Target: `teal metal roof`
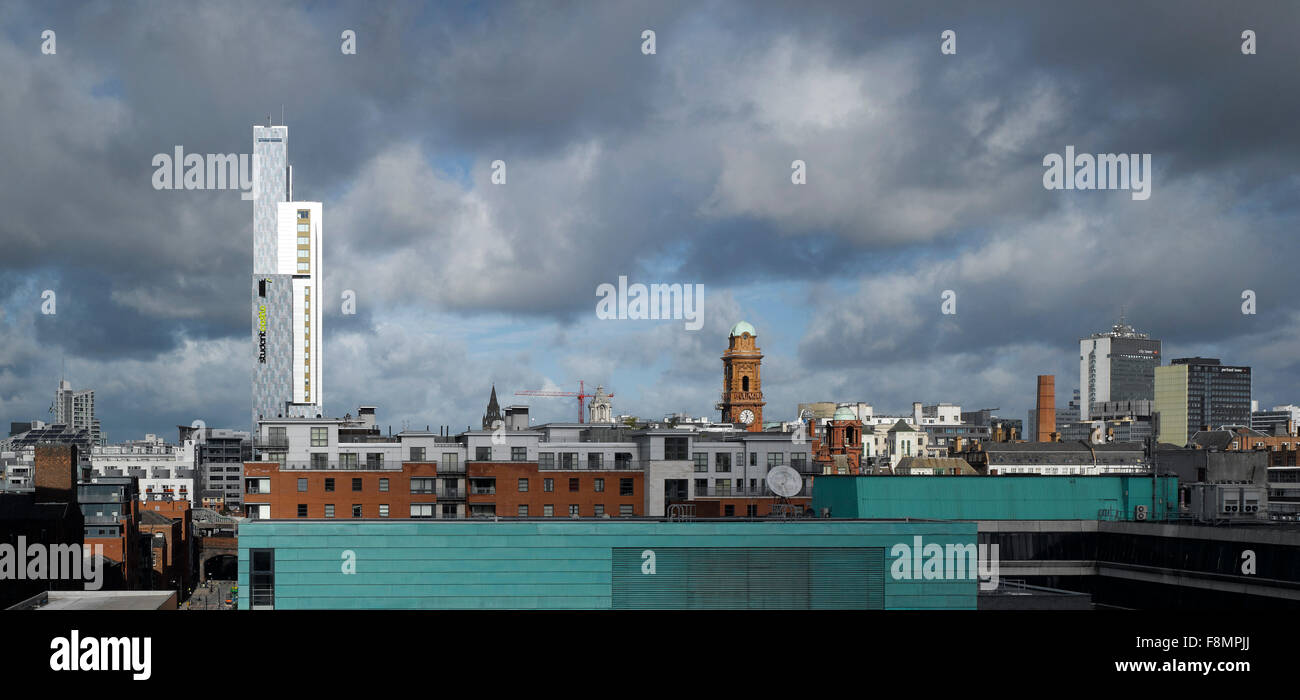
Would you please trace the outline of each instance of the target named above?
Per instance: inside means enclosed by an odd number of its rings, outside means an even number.
[[[752,336],[757,336],[756,332],[753,326],[747,322],[742,320],[733,326],[730,331],[729,336],[736,336],[747,332]]]

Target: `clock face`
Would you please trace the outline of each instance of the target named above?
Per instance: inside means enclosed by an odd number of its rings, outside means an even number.
[[[748,425],[753,422],[754,418],[754,413],[748,409],[744,409],[739,415],[740,420],[743,424]]]

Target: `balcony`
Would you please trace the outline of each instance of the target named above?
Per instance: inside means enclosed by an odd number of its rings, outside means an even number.
[[[756,488],[740,487],[720,488],[716,486],[702,489],[697,487],[695,491],[695,498],[711,497],[758,498],[780,498],[763,484]],[[793,498],[805,498],[811,496],[811,490],[805,487]]]
[[[554,464],[543,465],[539,462],[539,471],[644,471],[648,466],[651,460],[610,461],[604,460],[594,463],[581,459],[576,460],[566,465],[557,459]]]
[[[358,462],[347,463],[335,461],[326,461],[324,462],[285,462],[280,465],[280,470],[295,471],[330,471],[334,470],[355,471],[371,471],[400,472],[402,467],[400,462],[378,462],[374,463]]]
[[[435,496],[441,501],[453,501],[464,500],[467,492],[463,489],[453,488],[439,488]],[[476,495],[480,495],[476,491]]]
[[[258,438],[254,440],[254,449],[260,451],[287,451],[289,447],[289,443],[287,438]]]

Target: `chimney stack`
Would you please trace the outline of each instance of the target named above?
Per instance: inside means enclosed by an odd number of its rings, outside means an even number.
[[[1035,442],[1052,442],[1054,433],[1056,429],[1056,421],[1054,387],[1054,375],[1038,375],[1037,380],[1036,428]]]

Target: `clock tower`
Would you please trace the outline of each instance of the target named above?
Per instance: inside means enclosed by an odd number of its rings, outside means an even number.
[[[762,432],[762,408],[765,404],[761,388],[761,351],[756,345],[756,333],[752,325],[743,320],[732,327],[729,336],[729,347],[721,358],[724,366],[723,389],[720,402],[716,406],[722,412],[721,422],[743,424],[747,431]]]

